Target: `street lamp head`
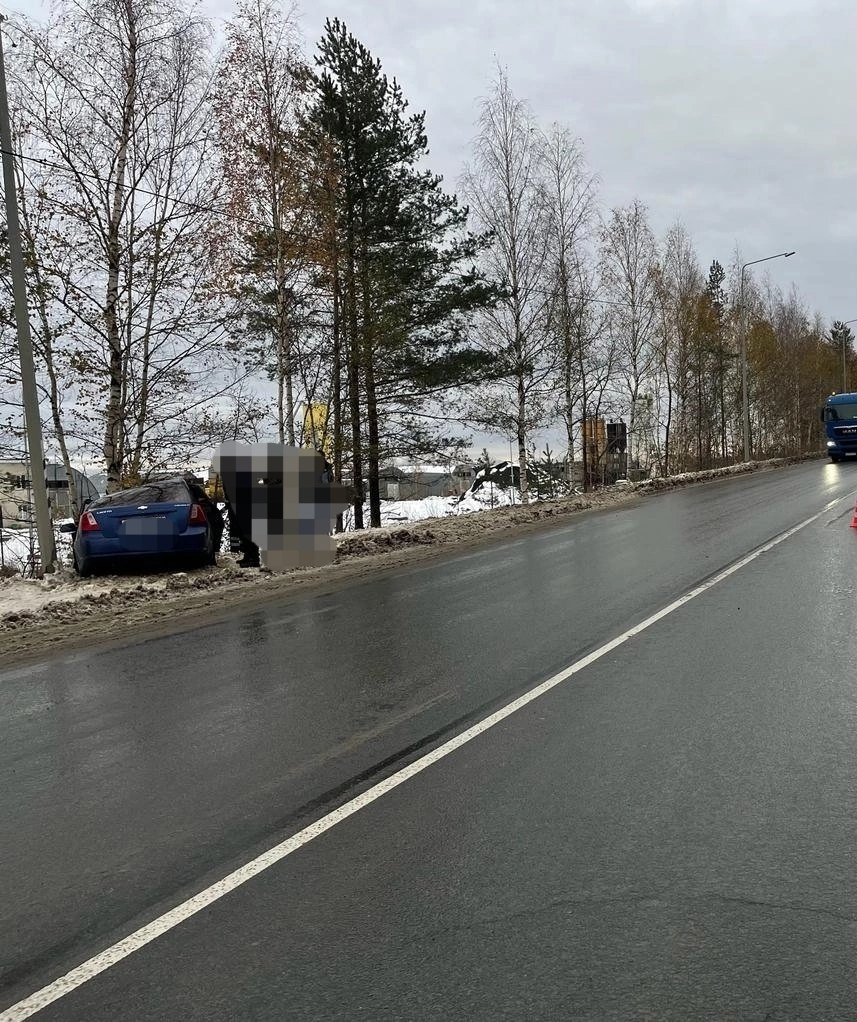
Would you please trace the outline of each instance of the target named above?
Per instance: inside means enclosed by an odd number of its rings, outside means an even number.
[[[743,264],[741,268],[742,278],[743,280],[743,272],[747,267],[782,257],[789,257],[795,254],[795,250],[783,253],[779,253]]]

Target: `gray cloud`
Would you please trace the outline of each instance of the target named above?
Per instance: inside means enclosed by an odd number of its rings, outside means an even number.
[[[590,164],[602,179],[602,203],[617,206],[638,197],[649,206],[653,226],[660,235],[679,217],[692,235],[703,267],[715,258],[729,263],[737,244],[748,261],[790,248],[798,251],[793,259],[768,264],[771,280],[786,291],[794,281],[808,304],[828,318],[857,318],[857,62],[857,3],[850,0],[555,0],[300,0],[306,44],[312,49],[327,17],[339,16],[399,80],[413,108],[426,110],[432,169],[442,172],[453,189],[469,153],[480,97],[487,92],[497,60],[507,66],[513,86],[543,122],[564,121],[584,140]],[[203,8],[220,28],[234,8],[230,0],[203,0]],[[19,0],[18,8],[37,19],[46,16],[45,0]],[[488,444],[496,458],[508,454],[508,447],[497,440]]]
[[[680,217],[692,234],[703,266],[715,258],[728,262],[737,244],[748,260],[790,248],[798,253],[788,264],[771,264],[771,279],[786,289],[794,280],[807,302],[828,317],[857,318],[857,60],[857,3],[850,0],[502,0],[302,0],[302,23],[308,47],[313,47],[327,16],[340,16],[400,81],[413,107],[426,110],[433,165],[453,188],[469,152],[480,97],[487,91],[497,59],[507,67],[514,87],[543,122],[564,121],[584,140],[592,169],[601,177],[603,203],[617,206],[639,196],[648,206],[659,234]],[[231,0],[203,0],[202,8],[220,25],[233,11]],[[39,19],[47,14],[46,0],[25,0],[18,9]]]
[[[584,140],[592,168],[601,176],[603,202],[622,205],[638,195],[648,205],[655,228],[662,233],[676,217],[681,218],[693,235],[702,262],[729,260],[737,244],[748,260],[793,247],[799,253],[787,264],[771,264],[771,279],[785,288],[794,280],[808,303],[828,317],[857,317],[854,265],[857,252],[857,67],[852,55],[857,38],[857,4],[832,0],[608,0],[581,2],[494,0],[342,0],[335,7],[306,0],[303,21],[308,43],[320,33],[325,15],[338,14],[398,79],[414,107],[426,109],[433,164],[453,185],[468,155],[479,98],[487,90],[496,59],[506,65],[516,92],[528,100],[541,121],[565,121]]]

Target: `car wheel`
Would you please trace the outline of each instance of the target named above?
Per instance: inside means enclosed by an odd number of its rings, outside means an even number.
[[[841,461],[841,456],[832,454],[830,456],[832,464],[833,463],[837,463]]]
[[[79,559],[75,554],[74,561],[74,566],[78,575],[82,578],[91,577],[94,573],[94,567],[91,559],[86,557]]]

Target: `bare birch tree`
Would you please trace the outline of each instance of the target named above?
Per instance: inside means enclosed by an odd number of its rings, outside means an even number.
[[[697,303],[703,287],[702,277],[690,237],[682,224],[676,222],[663,241],[658,280],[658,302],[660,325],[658,340],[658,358],[663,380],[667,388],[666,413],[661,399],[661,424],[665,434],[662,468],[663,474],[668,474],[671,466],[683,471],[687,470],[693,435],[692,424],[693,402],[693,375],[692,356],[694,333],[697,327]]]
[[[473,416],[484,428],[515,437],[518,451],[522,498],[526,500],[529,435],[545,421],[548,405],[549,381],[553,369],[546,326],[549,234],[543,175],[542,148],[534,119],[525,104],[514,96],[505,71],[499,70],[489,98],[483,101],[472,166],[466,169],[461,186],[479,228],[491,233],[494,240],[486,258],[488,272],[505,287],[504,297],[482,322],[483,341],[508,373],[508,384],[499,386],[480,399],[481,411]]]
[[[657,248],[643,204],[636,199],[629,207],[613,209],[602,231],[602,275],[608,295],[613,302],[611,324],[621,356],[621,372],[624,379],[629,406],[629,453],[633,461],[638,443],[636,424],[638,402],[644,384],[649,380],[657,361],[656,331],[657,325]]]
[[[19,159],[16,163],[17,192],[22,240],[28,277],[28,295],[32,312],[31,327],[35,354],[42,372],[36,377],[41,403],[48,403],[49,419],[45,429],[46,451],[57,448],[63,466],[69,491],[69,502],[72,515],[77,519],[80,504],[63,413],[65,391],[69,385],[69,374],[56,339],[63,329],[63,321],[51,315],[51,306],[55,296],[51,276],[44,271],[42,259],[49,235],[56,227],[56,211],[40,190],[29,187],[28,165]],[[9,379],[17,390],[21,385],[17,352],[11,349],[0,354]],[[11,303],[11,281],[7,271],[5,246],[0,261],[0,275],[7,301]],[[19,141],[21,133],[19,125],[13,122],[13,137]],[[10,320],[10,333],[15,334]]]
[[[215,106],[219,129],[222,171],[229,193],[229,207],[242,227],[227,239],[238,274],[244,277],[245,320],[269,335],[277,392],[277,430],[280,441],[295,445],[296,389],[301,383],[300,326],[308,243],[307,169],[298,136],[300,105],[307,67],[301,51],[295,8],[282,9],[272,0],[242,0],[226,30],[227,42],[220,61]]]
[[[555,361],[559,371],[557,380],[559,395],[557,410],[565,426],[569,459],[573,457],[577,424],[589,415],[594,385],[592,377],[594,346],[600,332],[600,318],[592,272],[587,265],[591,257],[588,247],[596,214],[596,179],[587,169],[581,143],[563,126],[555,125],[542,142],[542,169],[548,243],[547,270],[550,293],[547,315],[552,344],[555,349]],[[585,486],[589,484],[586,444],[581,443]]]
[[[22,51],[27,55],[14,79],[30,190],[54,207],[54,227],[33,237],[36,256],[51,287],[51,313],[63,327],[53,335],[71,372],[73,402],[66,431],[84,449],[93,448],[99,431],[109,490],[204,443],[199,431],[215,403],[235,382],[224,347],[223,316],[208,287],[210,232],[218,185],[212,171],[207,24],[177,0],[101,0],[87,5],[69,0],[57,7],[47,27],[21,24]]]

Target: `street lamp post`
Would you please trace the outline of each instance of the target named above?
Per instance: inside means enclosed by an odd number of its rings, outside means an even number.
[[[748,267],[759,263],[782,257],[786,258],[796,253],[792,251],[777,254],[748,262],[742,265],[740,278],[739,304],[741,328],[742,403],[744,451],[744,462],[750,462],[750,415],[748,393],[747,342],[746,319],[744,305],[744,273]]]

